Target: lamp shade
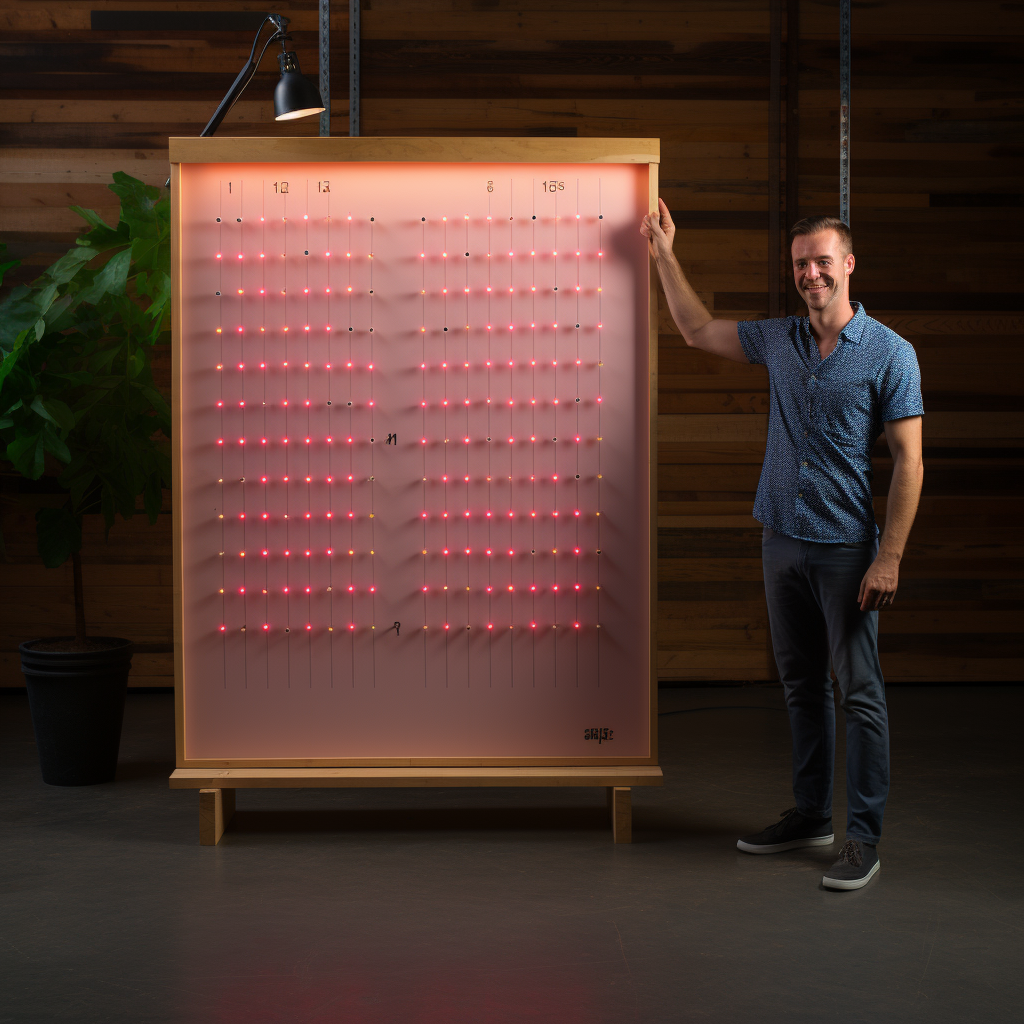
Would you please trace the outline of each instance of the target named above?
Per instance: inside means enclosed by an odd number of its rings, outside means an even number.
[[[279,121],[300,118],[322,112],[325,108],[318,89],[310,80],[301,74],[295,53],[291,50],[278,55],[281,77],[275,89],[274,99],[275,119]]]

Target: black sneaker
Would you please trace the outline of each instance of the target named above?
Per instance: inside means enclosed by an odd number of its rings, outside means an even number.
[[[841,850],[839,858],[823,877],[822,881],[823,887],[839,890],[851,890],[863,887],[879,871],[880,865],[876,847],[851,838],[846,842]]]
[[[813,819],[803,816],[795,807],[782,813],[780,821],[757,834],[743,837],[737,841],[737,848],[745,852],[756,854],[771,854],[797,848],[830,845],[835,841],[830,819]]]

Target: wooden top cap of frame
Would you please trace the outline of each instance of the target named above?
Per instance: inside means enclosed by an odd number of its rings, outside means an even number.
[[[170,163],[226,163],[386,161],[468,163],[615,163],[656,164],[660,162],[660,139],[647,138],[423,137],[278,137],[213,138],[181,137],[169,139]]]

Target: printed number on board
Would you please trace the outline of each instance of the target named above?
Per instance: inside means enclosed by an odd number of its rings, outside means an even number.
[[[274,182],[274,188],[276,193],[283,194],[289,194],[289,185],[288,181],[281,181],[279,182]]]
[[[548,192],[555,192],[564,190],[565,182],[563,181],[550,180],[541,182],[542,190]]]

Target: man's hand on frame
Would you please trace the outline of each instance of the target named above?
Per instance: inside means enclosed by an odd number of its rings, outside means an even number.
[[[640,232],[647,239],[651,255],[656,259],[666,259],[671,257],[674,236],[676,229],[667,206],[660,197],[658,203],[659,209],[657,213],[652,212],[644,217],[641,223]]]

